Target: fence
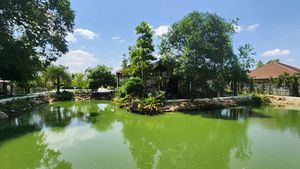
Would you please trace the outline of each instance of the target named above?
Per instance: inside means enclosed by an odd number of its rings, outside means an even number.
[[[272,92],[273,95],[282,96],[290,96],[291,94],[289,89],[273,89],[273,94]]]

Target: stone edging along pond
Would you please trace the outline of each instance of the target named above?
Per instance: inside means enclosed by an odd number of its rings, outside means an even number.
[[[36,94],[38,95],[34,95],[18,97],[13,98],[5,99],[0,100],[0,120],[16,116],[21,113],[32,109],[33,108],[43,104],[49,103],[50,98],[44,94]]]
[[[196,99],[192,100],[188,99],[166,100],[164,105],[161,109],[162,112],[183,111],[188,111],[206,109],[213,109],[227,107],[231,107],[241,105],[245,105],[253,103],[252,96],[233,96],[231,97],[224,97],[212,98]]]

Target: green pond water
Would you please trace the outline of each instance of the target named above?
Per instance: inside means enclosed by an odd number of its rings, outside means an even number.
[[[61,102],[41,107],[27,114],[5,121],[0,121],[0,169],[39,169],[43,168],[72,169],[133,169],[137,168],[144,169],[300,169],[300,110],[285,108],[266,107],[256,108],[242,107],[212,111],[203,111],[186,113],[182,112],[165,114],[154,116],[146,116],[129,113],[117,108],[109,102],[97,101],[87,101],[83,102]]]

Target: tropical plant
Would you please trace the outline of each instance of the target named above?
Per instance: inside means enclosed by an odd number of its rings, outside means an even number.
[[[71,77],[67,69],[67,67],[61,65],[57,66],[55,65],[51,65],[45,70],[47,71],[43,73],[46,75],[44,75],[47,82],[50,82],[56,86],[56,92],[59,93],[60,93],[60,90],[61,86],[68,86],[71,82]]]
[[[289,73],[285,72],[282,74],[280,74],[276,80],[276,84],[277,88],[283,87],[285,88],[289,86],[290,82],[290,77]]]

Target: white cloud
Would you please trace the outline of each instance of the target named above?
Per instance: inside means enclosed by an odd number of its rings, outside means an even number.
[[[234,26],[234,29],[236,33],[240,33],[242,30],[241,26]]]
[[[75,29],[74,32],[75,33],[68,32],[66,37],[65,39],[69,42],[76,43],[77,41],[78,36],[80,36],[87,39],[92,40],[94,39],[99,35],[94,32],[90,30],[86,29],[78,28],[79,29]]]
[[[94,32],[88,29],[85,29],[79,28],[77,29],[76,30],[75,28],[74,33],[82,36],[86,38],[91,40],[96,38],[98,35]]]
[[[252,32],[256,30],[259,26],[259,24],[252,24],[254,25],[250,25],[246,27],[246,31]]]
[[[288,50],[275,49],[273,50],[269,50],[262,53],[261,56],[285,56],[290,54],[291,52]]]
[[[96,65],[97,60],[94,54],[81,50],[72,50],[74,51],[69,51],[68,53],[64,55],[60,58],[58,60],[56,63],[56,64],[60,64],[68,67],[71,72],[84,72],[86,68]]]
[[[116,37],[112,37],[112,40],[119,40],[121,38],[118,36],[114,36]]]
[[[73,35],[75,34],[69,33],[71,32],[68,32],[66,38],[67,41],[69,42],[73,42],[73,43],[77,42],[77,38]]]
[[[236,33],[239,33],[243,31],[252,32],[256,30],[259,26],[259,24],[251,24],[253,25],[244,26],[240,26],[238,25],[234,26],[234,29]]]
[[[118,41],[120,43],[122,43],[126,41],[123,39],[120,38],[122,37],[116,36],[111,38],[113,39],[111,40]]]
[[[159,37],[163,35],[164,34],[166,34],[169,30],[170,26],[164,25],[159,26],[158,28],[154,29],[156,36],[160,36]]]

